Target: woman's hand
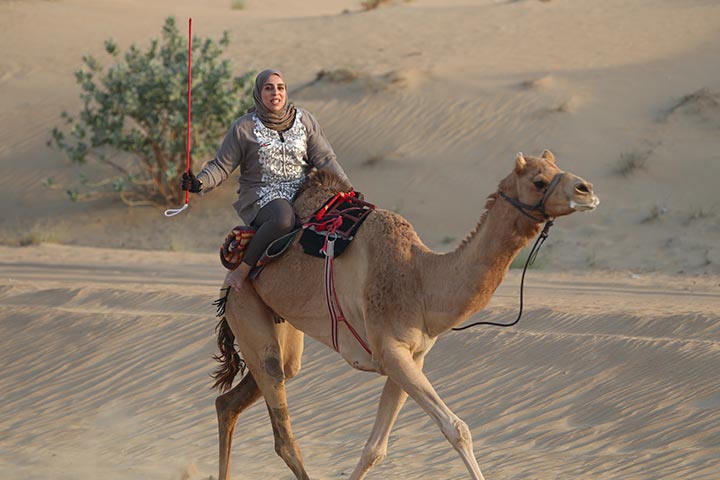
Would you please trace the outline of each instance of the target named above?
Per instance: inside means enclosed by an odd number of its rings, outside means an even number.
[[[191,171],[183,173],[181,183],[181,187],[183,191],[188,191],[194,193],[199,193],[202,189],[202,182],[196,178],[196,177]]]

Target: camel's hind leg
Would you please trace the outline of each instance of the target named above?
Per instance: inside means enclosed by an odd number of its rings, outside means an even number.
[[[234,390],[239,389],[233,396],[225,399],[231,401],[229,411],[242,410],[241,403],[258,394],[253,390],[258,389],[265,399],[269,411],[275,438],[275,449],[299,480],[309,479],[305,471],[299,449],[292,433],[285,389],[285,380],[293,377],[300,369],[303,346],[303,334],[287,323],[276,323],[273,312],[266,306],[246,281],[241,291],[232,291],[228,299],[226,314],[227,320],[235,336],[236,341],[250,372],[247,376],[252,379],[243,387],[244,379]],[[232,435],[232,427],[229,432],[223,434],[221,429],[221,463],[223,459],[223,442],[228,446],[226,456],[229,457],[229,440],[224,440],[224,436]],[[220,464],[221,480],[229,479],[229,475],[223,476],[223,463]],[[233,418],[228,416],[228,426],[237,419],[237,415]],[[226,457],[225,462],[227,472],[229,461]]]
[[[310,480],[304,468],[302,457],[292,431],[285,387],[285,380],[277,350],[269,349],[263,362],[262,369],[258,374],[258,383],[265,399],[273,428],[275,443],[275,451],[285,462],[299,480]]]
[[[229,480],[230,454],[233,434],[237,420],[240,414],[262,396],[260,390],[251,373],[247,373],[238,385],[228,392],[218,397],[215,402],[218,420],[219,440],[219,480]]]

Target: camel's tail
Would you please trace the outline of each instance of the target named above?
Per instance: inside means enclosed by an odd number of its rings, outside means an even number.
[[[222,318],[216,327],[217,339],[217,343],[220,353],[213,356],[214,359],[220,363],[220,365],[211,376],[216,380],[213,386],[222,392],[228,391],[232,386],[232,383],[238,372],[244,373],[246,366],[245,362],[238,353],[235,347],[235,337],[225,316],[225,310],[228,297],[230,291],[230,287],[225,287],[220,290],[225,293],[217,300],[213,303],[217,308],[217,316]]]

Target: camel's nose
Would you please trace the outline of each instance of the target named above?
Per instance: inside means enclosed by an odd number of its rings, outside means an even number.
[[[581,181],[575,185],[575,189],[578,193],[585,194],[589,194],[592,192],[593,188],[592,184],[588,182],[582,181]]]

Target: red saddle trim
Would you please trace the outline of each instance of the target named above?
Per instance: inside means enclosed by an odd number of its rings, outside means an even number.
[[[375,205],[357,198],[355,190],[348,192],[339,192],[311,217],[311,220],[303,225],[304,229],[310,228],[316,231],[321,232],[335,233],[341,236],[350,237],[357,224],[362,222],[366,216],[376,208]],[[344,222],[346,227],[342,228]]]

